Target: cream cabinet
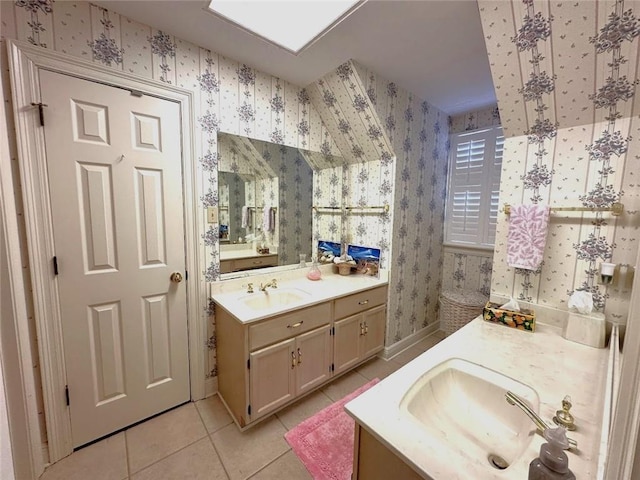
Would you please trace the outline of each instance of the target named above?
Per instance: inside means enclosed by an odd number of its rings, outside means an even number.
[[[333,376],[354,367],[383,348],[386,318],[386,285],[293,311],[249,324],[244,324],[219,305],[215,305],[217,344],[218,385],[220,396],[241,429],[291,403],[298,397],[330,381]]]
[[[379,287],[335,300],[334,323],[335,332],[334,345],[334,373],[338,374],[349,369],[383,349],[386,320],[386,287]]]
[[[355,440],[354,463],[352,480],[386,480],[390,479],[415,480],[420,480],[425,478],[414,470],[406,463],[364,428],[356,422],[355,429]]]
[[[312,389],[328,380],[331,374],[331,326],[327,325],[278,343],[250,353],[250,369],[249,367],[251,419],[255,420],[287,403],[297,396]]]
[[[230,259],[221,259],[220,264],[220,273],[228,273],[246,270],[276,266],[278,265],[278,254],[256,254],[254,255],[240,258]]]

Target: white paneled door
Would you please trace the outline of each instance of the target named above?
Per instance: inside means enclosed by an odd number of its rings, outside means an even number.
[[[149,96],[134,95],[129,91],[60,74],[41,70],[40,81],[45,123],[44,127],[61,313],[73,443],[76,447],[189,400],[190,396],[186,297],[185,270],[181,154],[180,109],[177,103]]]

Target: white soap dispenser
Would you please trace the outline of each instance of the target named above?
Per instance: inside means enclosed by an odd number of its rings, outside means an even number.
[[[539,457],[536,458],[530,463],[529,470],[528,480],[576,480],[575,475],[569,470],[568,463],[568,458],[564,451],[569,445],[566,435],[566,430],[562,425],[554,429],[547,428],[543,433],[544,437],[548,442],[541,445]]]

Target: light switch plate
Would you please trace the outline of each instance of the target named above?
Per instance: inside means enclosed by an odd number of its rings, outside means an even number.
[[[218,211],[216,207],[210,206],[208,207],[207,208],[207,222],[210,223],[217,223],[218,221]]]

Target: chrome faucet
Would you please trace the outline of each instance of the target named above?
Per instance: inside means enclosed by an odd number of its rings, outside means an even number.
[[[547,429],[551,427],[527,405],[525,401],[517,395],[510,391],[507,391],[505,395],[506,400],[510,405],[514,405],[520,408],[533,422],[536,426],[540,435]],[[575,440],[567,438],[569,444],[568,449],[577,449],[578,446]]]
[[[276,279],[272,279],[272,280],[263,285],[261,282],[259,289],[260,289],[260,291],[266,292],[266,290],[268,287],[277,288],[277,281]]]

